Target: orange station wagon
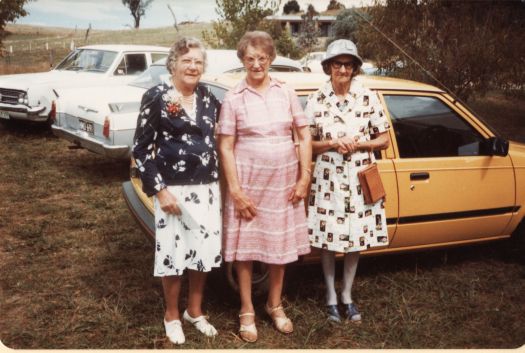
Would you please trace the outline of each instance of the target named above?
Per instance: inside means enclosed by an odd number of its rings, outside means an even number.
[[[433,86],[411,81],[383,77],[359,76],[364,85],[378,94],[392,127],[390,134],[391,143],[388,149],[375,152],[379,169],[387,195],[385,203],[389,238],[389,246],[366,251],[362,255],[413,251],[483,242],[506,238],[525,229],[525,144],[504,140],[489,126],[471,113],[466,107],[442,90]],[[128,207],[150,240],[154,240],[153,201],[142,192],[137,170],[132,162],[131,171],[131,180],[123,184],[123,191]],[[329,78],[325,75],[306,73],[272,73],[271,75],[285,82],[293,87],[304,105],[309,94],[317,90]],[[212,76],[203,76],[202,82],[208,85],[217,98],[222,99],[226,91],[233,87],[243,78],[245,74],[223,74]],[[265,265],[259,265],[253,276],[254,290],[264,287],[267,277]],[[319,252],[314,248],[312,253],[301,257],[298,263],[320,262]],[[224,266],[230,284],[236,288],[231,263]]]

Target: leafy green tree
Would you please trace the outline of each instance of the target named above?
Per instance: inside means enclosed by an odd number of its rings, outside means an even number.
[[[297,1],[295,0],[290,0],[284,5],[283,10],[283,14],[287,15],[292,13],[296,13],[300,12],[300,7]]]
[[[320,31],[318,30],[316,21],[313,17],[319,14],[310,3],[306,12],[302,17],[302,29],[297,41],[299,46],[303,51],[305,53],[311,52],[313,48],[318,45],[319,40],[318,39],[320,35]]]
[[[214,48],[227,48],[232,49],[236,48],[238,42],[246,31],[261,30],[265,30],[271,25],[267,24],[263,24],[265,17],[273,14],[276,10],[278,4],[273,0],[216,0],[216,12],[219,17],[218,21],[213,21],[211,31],[206,30],[202,32],[203,39]]]
[[[123,5],[124,5],[129,8],[129,9],[134,20],[134,28],[137,28],[136,29],[140,27],[140,22],[142,17],[144,17],[147,9],[151,4],[154,0],[122,0]]]
[[[29,0],[0,0],[0,46],[2,42],[6,35],[5,28],[6,24],[15,20],[20,17],[23,17],[27,15],[26,11],[23,7]]]
[[[327,41],[327,45],[333,41],[339,39],[349,39],[358,44],[357,32],[363,20],[362,17],[357,14],[354,9],[345,9],[338,14],[332,28],[333,36]]]
[[[374,60],[379,68],[384,69],[396,76],[428,82],[439,86],[446,87],[465,101],[474,94],[483,94],[492,87],[510,89],[523,93],[525,78],[525,1],[499,1],[479,0],[463,1],[441,0],[386,0],[367,10],[369,20],[365,15],[357,33],[360,54]]]

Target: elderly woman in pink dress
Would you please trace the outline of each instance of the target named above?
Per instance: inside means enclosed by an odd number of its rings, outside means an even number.
[[[286,264],[297,260],[299,256],[310,252],[304,203],[310,181],[311,141],[308,123],[295,92],[285,84],[271,78],[268,74],[269,68],[276,55],[272,39],[265,31],[246,32],[238,44],[237,54],[247,70],[246,78],[226,94],[221,110],[218,129],[220,135],[219,150],[228,190],[226,194],[223,225],[223,257],[226,262],[235,262],[239,286],[241,306],[239,315],[240,323],[239,333],[242,339],[248,342],[255,342],[257,338],[254,309],[251,292],[253,260],[268,264],[270,286],[265,309],[280,333],[292,333],[293,323],[287,318],[281,303],[282,288]],[[293,128],[298,132],[299,152],[297,156],[293,139]]]

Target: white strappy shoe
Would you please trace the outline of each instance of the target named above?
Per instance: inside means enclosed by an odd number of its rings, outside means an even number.
[[[293,325],[291,321],[284,312],[282,305],[279,305],[273,308],[265,304],[265,310],[272,320],[275,327],[280,333],[288,334],[293,332]],[[285,316],[278,316],[278,312],[280,312]]]
[[[187,321],[192,324],[199,331],[208,337],[212,337],[216,335],[217,335],[217,331],[214,327],[214,326],[209,323],[206,316],[202,315],[195,318],[191,317],[187,311],[186,309],[183,314],[183,319]]]
[[[185,337],[182,328],[182,324],[180,320],[175,320],[168,322],[164,319],[164,323],[166,334],[166,335],[172,343],[177,344],[181,344],[185,342]]]
[[[245,325],[245,324],[240,323],[239,334],[242,340],[243,340],[249,343],[253,343],[256,342],[258,337],[255,322],[253,322],[253,323]],[[246,316],[250,316],[255,317],[255,313],[251,312],[247,312],[249,313],[245,313],[239,314],[239,319]]]

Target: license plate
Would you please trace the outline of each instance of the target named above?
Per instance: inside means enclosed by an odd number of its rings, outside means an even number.
[[[92,122],[90,122],[83,120],[79,120],[79,129],[83,131],[85,131],[91,134],[94,134],[94,126]]]
[[[0,111],[0,118],[3,119],[10,119],[9,113],[4,111]]]

